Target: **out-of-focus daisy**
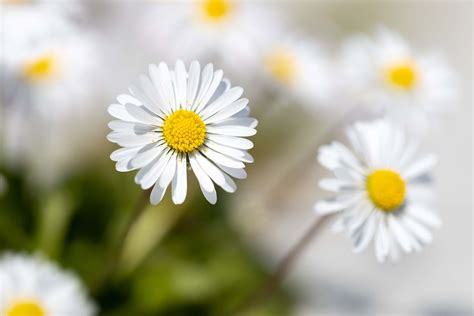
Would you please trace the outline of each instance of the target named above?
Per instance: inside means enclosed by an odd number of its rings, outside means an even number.
[[[319,201],[315,206],[315,210],[322,215],[339,212],[340,216],[333,227],[339,231],[345,231],[352,240],[356,252],[363,250],[374,239],[376,258],[382,262],[387,258],[398,260],[400,249],[407,253],[420,250],[422,246],[432,241],[432,235],[428,227],[440,225],[440,218],[428,207],[431,192],[429,174],[436,160],[434,155],[428,155],[416,160],[413,158],[416,150],[414,143],[407,141],[404,133],[385,120],[379,120],[369,123],[358,123],[346,130],[352,150],[338,142],[320,148],[318,158],[319,162],[334,173],[334,178],[323,179],[319,184],[323,189],[337,193],[335,197]]]
[[[37,9],[27,6],[8,6],[3,9],[0,31],[2,39],[2,58],[0,62],[0,68],[3,76],[1,102],[4,123],[0,125],[4,141],[2,151],[10,164],[24,164],[29,168],[28,173],[35,177],[48,177],[47,182],[58,176],[67,165],[78,163],[77,148],[82,146],[81,153],[87,152],[84,140],[88,138],[83,133],[93,132],[98,116],[91,117],[89,109],[94,106],[94,99],[97,76],[94,72],[98,57],[94,39],[86,30],[80,29],[68,19],[54,10],[47,10],[45,6]],[[86,121],[90,129],[86,130],[81,128]],[[81,133],[73,132],[81,129]]]
[[[326,104],[334,92],[335,88],[334,72],[331,68],[331,62],[319,46],[314,42],[308,39],[298,38],[288,38],[285,40],[278,40],[264,50],[262,63],[263,63],[267,80],[271,83],[273,88],[284,96],[290,95],[304,105],[306,105],[310,108]]]
[[[95,308],[86,295],[85,290],[78,278],[71,273],[62,271],[55,265],[40,259],[24,255],[12,254],[6,254],[0,257],[0,315],[7,316],[88,316],[96,315]]]
[[[350,102],[361,103],[367,105],[382,106],[386,113],[400,122],[409,122],[408,127],[415,127],[421,130],[428,127],[429,120],[447,108],[451,108],[456,97],[456,81],[452,71],[441,58],[432,54],[421,54],[413,50],[400,35],[381,28],[376,34],[374,39],[364,36],[357,36],[347,42],[343,51],[341,62],[341,71],[346,91],[352,92],[349,96]]]
[[[175,69],[170,71],[165,63],[149,66],[149,77],[141,75],[139,86],[131,86],[129,95],[120,95],[117,99],[120,104],[112,104],[109,108],[109,113],[118,119],[109,123],[109,127],[113,130],[107,137],[110,141],[125,147],[112,153],[111,159],[117,161],[116,168],[119,172],[140,169],[135,178],[136,182],[144,189],[153,188],[150,199],[153,205],[161,201],[169,185],[172,185],[172,199],[175,204],[184,203],[187,191],[187,174],[188,162],[198,180],[203,194],[210,203],[216,203],[215,183],[228,192],[234,192],[237,186],[230,176],[241,179],[246,177],[244,162],[250,163],[254,160],[246,151],[254,146],[252,142],[244,138],[255,134],[256,120],[249,117],[248,99],[242,98],[243,89],[239,87],[230,88],[230,82],[223,78],[223,70],[214,70],[213,65],[209,64],[202,69],[197,61],[192,62],[187,73],[183,61],[177,61]]]
[[[0,7],[5,7],[9,6],[12,7],[16,6],[16,7],[24,9],[41,10],[45,9],[46,10],[55,11],[73,16],[79,16],[83,10],[81,0],[56,1],[44,0],[0,0]]]
[[[196,1],[183,1],[168,3],[149,2],[150,8],[139,24],[141,35],[147,48],[153,48],[160,57],[165,60],[179,56],[186,61],[197,59],[213,62],[221,66],[234,77],[244,80],[248,78],[248,72],[257,69],[260,61],[259,54],[270,38],[269,33],[276,31],[277,15],[272,5],[268,3],[264,4],[252,2],[228,0],[200,0]]]

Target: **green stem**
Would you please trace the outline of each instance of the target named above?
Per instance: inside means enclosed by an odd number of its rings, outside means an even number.
[[[298,259],[310,243],[319,233],[322,227],[326,225],[331,216],[326,216],[322,217],[317,217],[313,223],[309,228],[289,251],[279,263],[274,271],[265,282],[250,295],[230,313],[227,315],[237,315],[258,305],[264,302],[273,295],[275,291],[279,288],[281,282],[285,278],[297,259]]]

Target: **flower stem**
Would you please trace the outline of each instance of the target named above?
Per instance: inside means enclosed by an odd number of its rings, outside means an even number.
[[[279,263],[274,271],[260,287],[248,297],[229,314],[232,315],[236,315],[246,310],[248,310],[262,303],[267,299],[271,297],[278,288],[283,279],[284,279],[294,264],[309,244],[318,234],[323,226],[325,226],[329,220],[331,216],[326,216],[322,217],[317,217],[309,228],[289,251]]]
[[[281,174],[273,183],[274,183],[263,196],[263,201],[264,205],[271,209],[278,198],[283,187],[287,188],[287,183],[292,181],[288,179],[297,179],[308,170],[307,167],[310,163],[314,161],[319,147],[323,144],[329,141],[330,137],[335,133],[343,126],[353,119],[356,113],[361,109],[356,106],[350,106],[347,110],[342,113],[342,115],[323,132],[321,136],[317,138],[313,145],[309,146],[309,148],[297,161],[284,171]]]
[[[143,191],[141,195],[137,201],[133,210],[124,228],[121,232],[115,246],[112,250],[108,259],[108,260],[104,266],[105,267],[94,286],[92,287],[91,292],[96,295],[102,290],[105,284],[110,277],[116,272],[120,258],[122,254],[125,243],[133,226],[143,213],[147,207],[149,203],[150,190],[146,190],[148,191]]]

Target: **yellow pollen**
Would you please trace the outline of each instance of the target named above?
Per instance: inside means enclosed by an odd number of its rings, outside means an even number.
[[[416,83],[417,79],[417,72],[415,66],[412,62],[403,62],[401,63],[395,64],[391,66],[386,69],[386,79],[389,85],[393,86],[400,89],[409,90],[413,88]]]
[[[200,147],[204,142],[206,134],[206,127],[199,115],[192,111],[180,109],[166,118],[162,127],[165,140],[169,147],[179,152],[188,153]]]
[[[388,169],[378,169],[369,175],[366,180],[366,189],[371,200],[377,207],[386,212],[392,212],[401,206],[405,200],[406,186],[405,182],[398,173]]]
[[[55,71],[56,61],[55,57],[51,54],[47,54],[39,57],[33,60],[26,63],[23,68],[23,74],[26,79],[30,81],[38,81],[46,79],[51,77],[51,76]]]
[[[232,9],[232,5],[229,0],[204,0],[202,3],[202,8],[203,14],[206,19],[210,21],[219,21],[228,16]]]
[[[278,80],[284,83],[288,83],[292,81],[295,75],[296,71],[296,67],[294,57],[289,53],[285,51],[280,49],[281,50],[277,50],[267,57],[266,64],[269,69],[271,74]]]
[[[32,300],[21,300],[16,303],[10,307],[7,311],[6,316],[46,316],[46,314],[43,308],[36,302]]]

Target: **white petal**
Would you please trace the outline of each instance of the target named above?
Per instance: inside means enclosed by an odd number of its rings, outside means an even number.
[[[133,147],[146,145],[158,141],[160,136],[156,133],[153,132],[139,135],[126,134],[119,132],[112,132],[107,135],[107,139],[112,142],[116,143],[123,147]]]
[[[161,202],[167,189],[167,186],[165,187],[164,188],[159,185],[159,183],[155,183],[155,184],[151,193],[150,197],[150,201],[152,205],[156,205]]]
[[[186,155],[181,155],[178,159],[176,173],[175,177],[173,178],[172,187],[172,199],[175,204],[182,204],[186,198],[187,190],[187,160]]]
[[[204,144],[208,147],[218,152],[244,162],[251,163],[254,161],[252,156],[245,151],[238,149],[221,145],[211,141],[209,140]]]
[[[155,159],[168,147],[164,144],[157,146],[155,144],[151,144],[144,147],[138,151],[134,158],[131,159],[130,164],[135,168],[141,168],[147,165]]]
[[[204,121],[206,124],[210,124],[217,123],[226,119],[239,112],[244,109],[247,105],[249,101],[248,99],[244,98],[242,98],[237,101],[226,107],[221,111],[217,113],[213,116]]]
[[[187,87],[187,75],[186,71],[185,66],[182,60],[177,60],[175,66],[176,81],[176,85],[175,89],[177,101],[177,107],[186,108],[186,103],[187,95],[186,97]]]
[[[220,122],[216,124],[213,125],[216,126],[243,126],[251,128],[256,128],[258,124],[258,120],[254,118],[246,117],[241,118],[237,117],[231,117],[227,119]]]
[[[171,76],[170,72],[166,63],[161,62],[158,67],[158,80],[161,85],[160,86],[163,90],[164,97],[165,99],[165,103],[169,104],[169,106],[172,110],[176,110],[176,105],[174,89],[173,89]]]
[[[321,200],[316,203],[314,207],[314,210],[320,215],[325,215],[341,211],[346,208],[346,205],[333,200],[329,200],[325,199],[327,200]]]
[[[128,112],[125,108],[125,106],[118,104],[111,104],[108,108],[108,113],[112,116],[118,119],[123,121],[134,122],[139,122],[139,120],[134,117],[128,113]]]
[[[202,98],[199,102],[195,112],[199,114],[204,109],[209,105],[208,103],[211,98],[215,92],[217,88],[221,82],[223,77],[223,71],[221,70],[217,70],[214,74],[210,85],[207,91],[203,94]]]
[[[365,223],[364,224],[360,229],[360,238],[358,238],[355,242],[353,252],[357,253],[361,251],[366,248],[370,241],[371,241],[375,231],[378,218],[377,218],[374,213],[373,215],[369,216]]]
[[[245,179],[247,176],[245,169],[237,168],[231,168],[218,164],[216,164],[218,167],[231,176],[238,179]]]
[[[162,174],[159,179],[158,183],[159,183],[160,187],[165,188],[170,184],[174,176],[176,171],[177,159],[177,154],[178,153],[174,152],[171,157]]]
[[[323,179],[319,182],[319,186],[323,189],[329,191],[335,192],[339,192],[345,190],[352,190],[356,189],[352,182],[340,180],[341,179],[331,178],[325,178],[327,179]]]
[[[164,107],[162,106],[164,102],[161,97],[157,90],[155,85],[152,82],[148,76],[142,75],[140,77],[140,82],[142,90],[145,95],[150,102],[144,104],[148,109],[150,111],[155,114],[159,116],[163,116],[166,112],[164,111]]]
[[[436,213],[425,208],[420,205],[416,205],[411,203],[412,204],[407,205],[406,210],[407,214],[408,214],[417,219],[418,219],[421,223],[426,224],[432,227],[437,227],[441,226],[441,221],[437,214]]]
[[[130,159],[135,156],[138,151],[143,148],[142,146],[138,146],[138,147],[125,148],[121,148],[114,151],[110,156],[111,160],[116,161],[122,160],[125,159]]]
[[[200,66],[199,62],[196,61],[192,61],[190,66],[189,73],[187,89],[187,103],[186,101],[187,107],[185,108],[190,109],[193,104],[198,92],[200,73]]]
[[[410,230],[416,238],[422,242],[422,243],[427,244],[431,242],[433,238],[432,233],[426,228],[415,220],[411,218],[408,216],[404,216],[403,219],[403,224],[404,222],[406,228]]]
[[[170,159],[173,152],[169,151],[161,155],[148,165],[140,170],[137,174],[135,178],[135,182],[141,185],[142,189],[148,189],[156,183],[163,172]]]
[[[216,163],[232,168],[244,168],[245,166],[243,162],[234,159],[230,157],[217,152],[207,147],[204,147],[199,151],[211,160]]]
[[[211,204],[215,204],[217,200],[217,197],[213,182],[211,180],[207,175],[202,169],[196,160],[195,155],[191,154],[189,157],[190,164],[193,171],[197,178],[202,192],[205,197]]]
[[[167,90],[165,87],[164,83],[162,81],[162,76],[161,76],[159,68],[155,65],[150,63],[149,68],[149,73],[153,83],[155,87],[160,100],[160,107],[162,110],[166,115],[170,115],[172,111],[170,102],[170,98],[167,94]]]
[[[126,111],[133,117],[140,122],[147,124],[151,124],[157,126],[161,126],[163,122],[163,120],[162,119],[158,117],[153,115],[149,112],[143,107],[140,107],[129,104],[128,103],[125,107]]]
[[[156,126],[151,125],[147,124],[131,122],[128,122],[120,120],[114,120],[108,123],[108,127],[113,130],[118,132],[122,132],[131,134],[138,135],[150,132],[156,129]]]
[[[211,84],[214,73],[213,66],[212,64],[207,64],[204,68],[201,74],[201,79],[199,89],[199,91],[191,108],[194,111],[199,107],[201,106],[201,100]]]
[[[207,135],[206,137],[214,142],[225,146],[246,150],[253,148],[253,142],[247,139],[243,138],[221,135]]]
[[[243,137],[247,137],[252,136],[256,134],[256,130],[252,128],[241,126],[215,126],[211,125],[206,127],[208,133],[215,134],[232,136]]]
[[[437,161],[436,156],[432,154],[420,159],[406,167],[407,168],[403,170],[402,175],[404,178],[408,180],[413,179],[426,174],[433,168]]]
[[[132,96],[128,94],[122,94],[117,97],[117,101],[122,105],[128,104],[132,104],[138,106],[144,105],[139,101],[139,100]]]
[[[204,121],[208,118],[212,116],[224,108],[236,101],[241,97],[243,93],[243,89],[240,87],[233,87],[227,91],[213,102],[206,107],[200,114]]]
[[[222,186],[225,182],[225,180],[224,173],[206,158],[198,152],[195,152],[195,157],[202,169],[214,182],[220,186]]]
[[[388,214],[388,221],[389,229],[392,231],[394,239],[395,239],[403,250],[408,253],[412,252],[413,250],[412,240],[408,234],[409,234],[405,229],[398,221],[398,219],[394,216],[390,214],[389,216]]]

